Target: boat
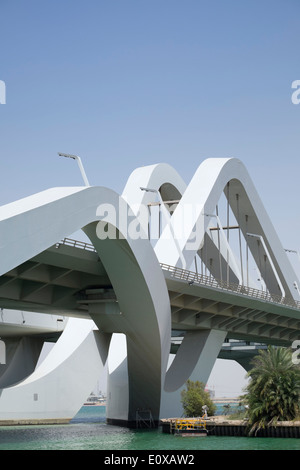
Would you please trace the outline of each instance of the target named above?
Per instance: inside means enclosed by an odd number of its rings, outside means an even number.
[[[205,437],[208,433],[206,427],[206,423],[205,419],[201,418],[178,418],[170,421],[170,432],[176,436],[186,437],[190,437],[194,436],[199,437]]]
[[[92,392],[83,405],[84,406],[104,406],[106,403],[106,398],[102,395],[96,395]]]

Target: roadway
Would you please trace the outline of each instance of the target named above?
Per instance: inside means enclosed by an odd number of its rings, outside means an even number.
[[[0,277],[0,308],[50,314],[69,317],[90,318],[89,309],[95,304],[109,305],[107,312],[100,315],[98,324],[104,332],[123,332],[124,318],[118,308],[118,302],[109,278],[93,246],[89,244],[69,239],[65,239],[43,252],[10,271]],[[173,331],[184,332],[192,330],[213,329],[227,331],[227,337],[248,341],[287,346],[300,337],[300,314],[299,303],[291,299],[283,299],[255,289],[248,289],[244,286],[222,283],[205,276],[200,276],[193,272],[162,265],[170,299]]]

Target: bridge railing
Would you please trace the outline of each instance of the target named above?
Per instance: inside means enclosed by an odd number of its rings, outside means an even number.
[[[167,264],[161,263],[162,269],[171,273],[172,277],[185,281],[191,285],[195,283],[201,285],[216,288],[243,295],[253,298],[294,308],[300,309],[300,302],[290,298],[275,294],[270,294],[269,292],[246,286],[215,279],[211,276],[201,274],[181,268],[172,266]]]
[[[270,294],[269,292],[246,286],[216,279],[211,276],[197,273],[192,271],[162,263],[160,263],[162,269],[171,273],[172,277],[185,281],[191,284],[197,284],[220,289],[231,292],[243,295],[260,300],[287,306],[295,309],[300,309],[300,302],[295,300],[291,297],[283,297],[277,294]],[[57,244],[58,246],[61,244],[96,252],[94,246],[90,243],[84,242],[69,238],[65,238]]]
[[[93,245],[93,244],[85,242],[80,241],[73,239],[67,238],[65,238],[58,243],[57,242],[58,247],[60,245],[65,245],[83,249],[90,251],[96,251]]]

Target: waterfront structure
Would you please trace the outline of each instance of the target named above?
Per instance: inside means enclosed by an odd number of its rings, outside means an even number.
[[[205,384],[226,338],[289,346],[298,338],[300,329],[298,280],[244,165],[238,159],[207,159],[200,165],[188,186],[170,165],[160,164],[139,168],[130,175],[122,195],[103,187],[53,188],[0,207],[0,229],[1,233],[0,308],[32,313],[43,319],[40,328],[40,341],[47,330],[44,323],[47,316],[68,319],[53,349],[41,365],[34,369],[37,356],[35,345],[38,335],[30,334],[25,345],[22,326],[0,378],[0,422],[54,422],[68,420],[74,416],[94,386],[108,359],[109,365],[107,400],[107,418],[109,422],[127,425],[136,424],[136,416],[149,412],[149,420],[156,422],[161,418],[179,415],[180,391],[188,378],[200,380]],[[80,244],[67,238],[80,229],[87,235],[89,243]],[[251,263],[259,272],[259,289],[251,280]],[[178,336],[182,339],[170,364],[170,349]],[[222,223],[220,200],[224,197],[226,221]],[[27,356],[31,358],[31,366],[24,373],[23,362]],[[0,335],[5,341],[5,328],[0,326]],[[17,354],[22,340],[24,354]]]

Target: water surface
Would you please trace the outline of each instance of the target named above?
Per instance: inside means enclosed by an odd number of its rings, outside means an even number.
[[[105,406],[84,406],[69,424],[61,425],[4,426],[0,428],[0,450],[103,450],[119,451],[142,450],[186,450],[196,451],[213,450],[300,450],[300,439],[292,438],[262,438],[219,436],[195,437],[180,437],[162,433],[161,429],[153,430],[134,430],[106,424],[105,419]]]

